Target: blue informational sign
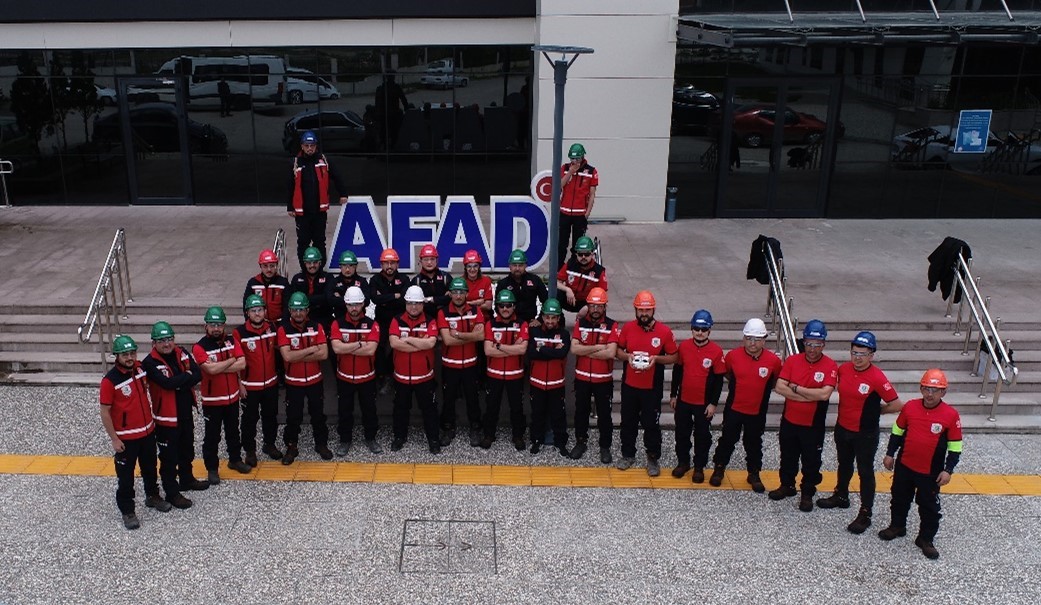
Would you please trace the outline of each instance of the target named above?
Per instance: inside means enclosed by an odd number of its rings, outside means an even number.
[[[954,153],[986,153],[992,115],[992,110],[985,110],[964,110],[960,111],[959,123],[955,134],[954,147]]]

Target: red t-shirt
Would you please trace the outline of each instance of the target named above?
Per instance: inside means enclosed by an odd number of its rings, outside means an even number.
[[[379,324],[370,318],[363,315],[357,324],[352,322],[349,317],[333,320],[330,331],[330,339],[334,341],[338,340],[345,343],[364,342],[379,342],[380,336]],[[361,356],[348,353],[337,355],[337,375],[339,379],[349,383],[359,384],[373,380],[375,376],[375,355]]]
[[[728,396],[726,404],[732,411],[750,415],[757,415],[764,412],[771,388],[782,368],[782,363],[779,357],[771,351],[763,349],[758,358],[751,357],[742,346],[728,352],[724,359],[729,380]]]
[[[621,325],[616,321],[605,316],[599,323],[589,322],[588,317],[580,319],[575,323],[572,333],[573,344],[591,345],[617,343],[621,333]],[[614,359],[594,359],[588,356],[576,355],[575,380],[593,383],[602,383],[613,382]]]
[[[691,338],[680,343],[678,349],[679,357],[676,365],[682,365],[682,372],[680,389],[680,398],[682,402],[701,405],[705,404],[706,388],[710,374],[726,374],[726,368],[723,350],[716,342],[709,341],[703,346],[699,347]],[[673,381],[678,380],[674,374]]]
[[[618,341],[618,346],[631,354],[644,353],[651,355],[670,355],[677,352],[678,348],[675,342],[672,330],[662,322],[656,320],[650,330],[644,330],[636,320],[625,323],[621,330]],[[657,384],[663,384],[664,366],[657,363],[651,368],[644,370],[636,370],[626,363],[623,373],[623,383],[633,388],[652,389]],[[660,375],[661,381],[656,380]]]
[[[317,345],[326,345],[327,339],[324,329],[319,323],[313,320],[309,320],[301,326],[294,324],[290,321],[285,321],[279,328],[277,334],[277,342],[279,347],[288,346],[291,351],[297,351]],[[287,386],[299,387],[315,385],[322,382],[323,378],[320,363],[315,361],[304,361],[290,362],[286,361],[285,366],[285,381]]]
[[[203,370],[201,383],[202,405],[207,406],[217,406],[235,404],[239,398],[239,376],[233,373],[208,374]],[[242,349],[236,341],[228,334],[220,341],[205,335],[193,348],[193,357],[200,366],[208,362],[221,362],[233,357],[240,358],[244,356]]]
[[[867,431],[877,431],[879,427],[880,408],[883,404],[896,400],[899,396],[882,371],[872,363],[864,372],[858,372],[854,367],[852,362],[846,362],[838,368],[838,385],[837,389],[839,397],[837,425],[854,432]]]
[[[478,304],[473,302],[478,300],[487,301],[492,301],[494,294],[494,287],[491,280],[488,276],[482,274],[475,280],[471,280],[464,275],[468,289],[467,301],[473,304]]]
[[[779,378],[796,385],[800,388],[818,388],[826,386],[834,387],[837,383],[837,364],[825,354],[817,361],[812,364],[806,361],[805,352],[796,355],[788,357],[781,370]],[[815,420],[822,422],[817,416],[820,410],[826,410],[827,400],[811,402],[797,401],[785,398],[783,418],[793,424],[800,426],[814,426]]]
[[[943,469],[949,442],[962,442],[962,431],[959,413],[946,402],[942,402],[932,410],[925,408],[923,400],[919,398],[906,402],[894,425],[905,432],[903,445],[898,460],[912,471],[931,476],[938,475]]]

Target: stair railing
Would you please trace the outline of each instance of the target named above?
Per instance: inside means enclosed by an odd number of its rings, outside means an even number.
[[[279,228],[276,232],[272,246],[272,250],[278,259],[278,265],[277,269],[280,276],[287,277],[286,274],[287,261],[285,255],[285,250],[286,240],[284,228]]]
[[[125,229],[120,228],[116,232],[97,284],[96,288],[83,321],[77,331],[79,342],[85,344],[90,342],[96,329],[98,336],[102,370],[106,371],[109,366],[108,356],[111,343],[120,330],[120,319],[127,319],[126,306],[128,302],[133,302],[126,246]]]
[[[768,241],[763,241],[763,252],[768,272],[770,289],[766,307],[766,314],[772,317],[772,330],[777,336],[776,349],[778,354],[784,359],[791,355],[798,353],[794,326],[795,322],[791,315],[794,299],[786,296],[785,287],[786,277],[783,270],[783,261],[776,258]]]

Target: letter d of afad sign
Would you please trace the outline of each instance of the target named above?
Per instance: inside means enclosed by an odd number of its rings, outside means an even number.
[[[382,223],[372,198],[368,196],[351,197],[341,209],[330,256],[330,268],[337,268],[339,257],[345,249],[354,252],[362,266],[367,264],[369,272],[378,272],[380,268],[379,256],[386,247],[395,248],[400,258],[400,272],[413,272],[418,266],[417,252],[425,244],[434,243],[439,253],[439,267],[446,270],[461,262],[466,250],[475,249],[481,254],[484,270],[507,271],[509,257],[513,249],[524,249],[531,267],[542,264],[548,257],[549,227],[548,206],[527,196],[490,196],[490,240],[473,196],[449,196],[442,202],[439,196],[389,196],[386,209],[386,224]]]

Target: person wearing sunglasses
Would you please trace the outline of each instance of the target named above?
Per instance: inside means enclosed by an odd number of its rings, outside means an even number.
[[[479,447],[489,449],[494,441],[498,425],[502,398],[504,392],[508,400],[513,444],[516,450],[522,451],[527,447],[524,436],[526,425],[523,403],[524,356],[527,350],[528,332],[528,322],[521,321],[516,314],[516,298],[510,290],[503,290],[496,295],[494,316],[484,324],[485,338],[483,346],[487,361],[487,381],[486,409],[482,419],[484,434]]]
[[[577,312],[579,318],[585,317],[587,312],[586,305],[589,294],[593,289],[598,288],[606,292],[608,288],[607,272],[605,268],[596,262],[594,256],[595,246],[593,240],[586,235],[578,238],[573,250],[573,255],[567,262],[563,263],[556,277],[558,290],[563,294],[562,306],[566,311]]]
[[[691,467],[691,437],[693,432],[693,446],[694,452],[692,482],[701,484],[704,480],[704,468],[708,461],[708,455],[711,444],[711,422],[721,395],[726,369],[723,350],[718,344],[710,340],[713,319],[709,310],[701,309],[694,313],[691,320],[691,338],[680,343],[678,351],[678,359],[673,368],[673,375],[669,405],[674,410],[677,464],[671,473],[674,478],[682,478]]]
[[[621,332],[621,325],[606,315],[608,296],[604,289],[597,287],[590,289],[587,299],[588,314],[577,319],[572,334],[572,351],[576,356],[574,384],[575,415],[574,420],[576,443],[571,455],[573,459],[580,459],[587,449],[589,422],[591,405],[595,400],[599,437],[598,443],[601,463],[609,465],[612,461],[611,449],[613,432],[611,412],[611,402],[614,390],[614,362],[617,352],[617,345]]]

